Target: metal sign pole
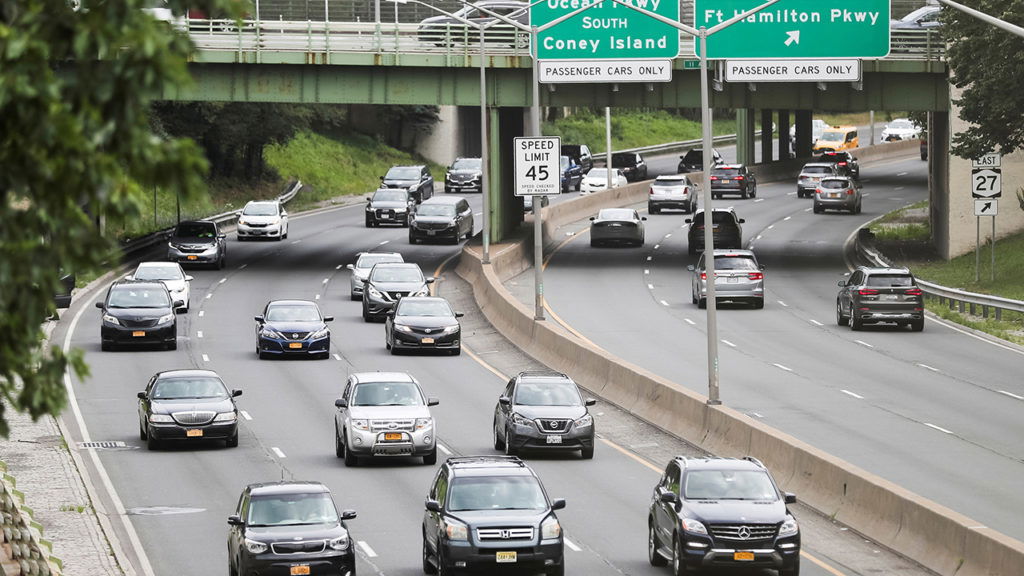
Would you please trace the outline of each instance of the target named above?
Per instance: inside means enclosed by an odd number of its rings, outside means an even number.
[[[534,233],[534,258],[535,280],[535,321],[544,321],[543,258],[542,209],[546,196],[533,196]],[[535,26],[531,29],[532,35],[533,58],[532,75],[531,130],[532,137],[541,137],[541,119],[539,80],[539,70],[537,38],[538,31]]]
[[[976,216],[976,266],[975,283],[980,282],[980,216]]]
[[[991,281],[994,282],[995,280],[995,254],[996,232],[996,222],[995,224],[996,217],[994,214],[991,218],[992,223],[991,246],[991,267],[990,271],[991,275]]]

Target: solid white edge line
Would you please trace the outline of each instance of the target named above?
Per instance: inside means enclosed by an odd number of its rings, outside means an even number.
[[[286,457],[282,450],[277,447],[271,447],[271,450],[276,454],[278,458],[286,458]]]
[[[252,420],[252,416],[246,411],[242,410],[239,412],[245,420]]]
[[[874,348],[874,346],[865,342],[861,340],[853,340],[857,343],[866,347],[873,348]]]
[[[843,389],[839,390],[843,393],[855,398],[859,399],[863,399],[864,397],[853,392]]]
[[[113,485],[111,480],[102,463],[96,450],[88,448],[87,452],[114,507],[115,513],[122,522],[132,548],[140,564],[139,568],[145,576],[156,576],[154,571],[131,520]],[[68,399],[68,404],[72,409],[77,424],[82,435],[82,442],[90,442],[91,438],[76,398],[71,378],[70,372],[66,371],[64,375],[64,381]],[[63,349],[66,355],[69,351],[71,339],[80,318],[87,308],[83,306],[74,317],[66,333]],[[94,500],[93,507],[99,517],[104,513],[102,504]],[[117,542],[117,534],[106,534],[107,538]],[[88,477],[87,470],[81,471]]]
[[[452,453],[449,449],[442,444],[440,443],[436,443],[437,449],[438,449],[446,455],[451,455]]]
[[[577,545],[567,538],[563,537],[563,541],[565,545],[575,552],[579,552],[583,550]]]
[[[789,368],[783,365],[777,363],[773,363],[773,365],[783,370],[788,372],[792,372],[792,369]]]
[[[332,355],[337,361],[341,361],[342,359],[339,354],[336,353]]]
[[[788,307],[788,306],[784,301],[778,300],[777,303],[783,307]]]
[[[953,432],[944,428],[938,426],[930,423],[925,422],[924,425],[944,433],[946,434],[953,435]]]
[[[824,324],[816,320],[812,319],[809,320],[809,321],[817,326],[823,326]]]
[[[1021,396],[1007,391],[999,390],[998,393],[1008,396],[1015,399],[1024,401],[1024,396]]]
[[[357,541],[359,546],[368,557],[377,557],[377,553],[369,546],[369,544],[364,541]]]

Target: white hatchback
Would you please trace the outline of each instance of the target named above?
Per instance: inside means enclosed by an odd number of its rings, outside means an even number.
[[[288,236],[288,214],[278,201],[251,201],[246,204],[239,216],[236,231],[239,240],[250,238],[273,238],[280,241]]]
[[[139,263],[135,271],[125,279],[159,281],[165,285],[170,293],[172,301],[183,301],[183,306],[177,309],[187,313],[190,305],[190,283],[193,277],[184,273],[180,265],[175,262],[152,261]]]
[[[597,192],[608,188],[608,168],[593,168],[584,176],[580,186],[580,190],[581,194]],[[612,188],[618,188],[627,184],[627,179],[620,169],[613,169],[611,180]]]

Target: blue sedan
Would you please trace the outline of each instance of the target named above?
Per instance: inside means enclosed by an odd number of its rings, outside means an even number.
[[[267,303],[262,315],[255,316],[257,345],[256,351],[259,358],[264,359],[275,356],[314,356],[326,359],[330,353],[330,330],[325,323],[333,321],[333,316],[323,316],[315,302],[303,300],[278,300]]]

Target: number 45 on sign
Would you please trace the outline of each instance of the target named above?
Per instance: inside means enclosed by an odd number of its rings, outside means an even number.
[[[555,195],[560,193],[561,189],[560,158],[560,137],[516,137],[514,140],[515,196]]]

